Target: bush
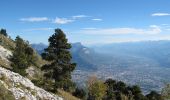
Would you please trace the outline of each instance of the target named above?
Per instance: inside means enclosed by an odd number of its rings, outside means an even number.
[[[162,96],[158,93],[155,91],[151,91],[150,93],[145,96],[149,99],[147,100],[164,100]]]
[[[168,84],[162,89],[161,94],[164,98],[165,99],[170,100],[170,84]]]
[[[85,90],[77,87],[73,93],[73,95],[81,99],[85,99],[86,95],[86,94]]]
[[[124,82],[120,81],[117,82],[117,81],[111,79],[107,79],[105,82],[105,83],[108,87],[107,90],[107,94],[105,96],[105,100],[147,100],[146,98],[142,93],[140,87],[135,85],[133,86],[127,86]]]
[[[107,87],[107,85],[103,84],[105,83],[99,80],[96,79],[98,78],[92,77],[88,80],[88,100],[102,100],[104,97],[106,93]]]

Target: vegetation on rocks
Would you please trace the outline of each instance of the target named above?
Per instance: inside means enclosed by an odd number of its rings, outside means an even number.
[[[5,29],[1,29],[0,32],[0,45],[8,49],[9,50],[14,50],[15,46],[15,44],[13,40],[9,37]]]
[[[18,73],[24,76],[26,76],[26,69],[33,64],[34,60],[33,53],[34,52],[32,48],[29,46],[28,42],[24,41],[23,39],[18,36],[17,36],[15,40],[16,46],[14,50],[13,55],[11,59],[12,63],[11,66],[13,67],[13,71]]]
[[[0,82],[0,100],[15,100],[15,98],[11,91],[10,91],[6,88],[5,88],[4,84]]]
[[[5,100],[24,100],[22,99],[27,100],[61,100],[63,99],[58,96],[48,92],[34,85],[29,79],[22,76],[17,73],[15,73],[11,71],[4,68],[0,67],[0,83],[3,83],[1,84],[3,85],[0,84],[0,89],[3,89],[4,90],[2,94],[0,90],[0,95],[3,95],[1,96],[0,97],[5,97],[7,98],[1,100]],[[12,99],[6,99],[9,97],[10,98],[15,97]],[[8,97],[6,97],[7,95]]]

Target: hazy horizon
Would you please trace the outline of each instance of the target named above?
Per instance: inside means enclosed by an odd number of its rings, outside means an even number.
[[[106,0],[108,1],[100,0],[101,1],[95,0],[91,1],[91,0],[82,1],[76,0],[72,1],[60,0],[28,0],[30,1],[16,0],[11,1],[9,0],[2,0],[1,3],[2,3],[0,11],[5,13],[1,14],[0,21],[1,23],[0,28],[5,28],[11,37],[14,38],[19,35],[32,43],[38,43],[42,42],[43,43],[48,44],[48,37],[54,33],[54,28],[61,28],[66,34],[70,43],[80,42],[85,45],[102,44],[120,42],[142,41],[155,40],[170,40],[170,22],[169,24],[170,16],[170,1],[166,0],[162,1],[163,0],[149,0],[151,1],[145,0],[138,1],[134,0]]]

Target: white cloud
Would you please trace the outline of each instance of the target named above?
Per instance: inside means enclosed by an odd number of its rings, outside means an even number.
[[[62,24],[67,24],[75,21],[81,18],[84,18],[89,16],[83,15],[75,15],[77,16],[73,16],[70,18],[61,18],[57,17],[54,21],[53,19],[53,23]]]
[[[91,28],[81,28],[84,30],[93,30],[98,28],[89,27]]]
[[[50,20],[46,17],[31,17],[27,18],[21,18],[20,21],[27,22],[37,22],[46,21]]]
[[[169,26],[169,24],[160,24],[164,26]]]
[[[151,34],[149,35],[155,34],[159,34],[161,31],[160,27],[155,25],[151,25],[148,29],[144,29],[134,28],[113,28],[99,29],[91,29],[89,30],[85,29],[80,31],[80,33],[89,34],[104,35],[119,35],[123,34],[121,35],[126,34]]]
[[[54,28],[34,28],[30,29],[26,29],[23,31],[43,31],[54,30]]]
[[[88,17],[90,16],[82,15],[76,15],[71,17],[74,19],[76,19]]]
[[[57,17],[53,22],[53,23],[60,24],[65,24],[70,23],[75,21],[76,20],[65,18],[59,18]]]
[[[150,16],[170,16],[170,13],[154,13]]]
[[[96,18],[91,20],[95,21],[102,21],[102,19]]]
[[[82,18],[89,17],[91,16],[83,15],[74,15],[76,16],[72,16],[68,18],[65,17],[61,18],[62,17],[50,18],[52,19],[45,17],[33,17],[23,18],[19,19],[20,21],[25,22],[38,22],[47,21],[58,24],[67,24],[72,22],[77,21]],[[95,18],[97,19],[92,19],[92,20],[96,21],[100,21],[103,19],[99,19]]]

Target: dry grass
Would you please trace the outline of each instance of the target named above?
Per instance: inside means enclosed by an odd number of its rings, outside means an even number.
[[[5,60],[1,59],[0,60],[0,66],[8,69],[11,69],[10,64],[10,62],[6,62]]]
[[[79,100],[81,99],[77,98],[69,93],[59,89],[57,95],[58,95],[64,98],[64,100]]]
[[[15,98],[11,91],[10,91],[7,89],[6,88],[3,83],[0,82],[0,100],[14,100]]]
[[[0,45],[1,45],[5,48],[9,50],[14,50],[15,46],[15,44],[13,40],[1,34],[0,35]]]
[[[12,51],[14,50],[15,46],[15,44],[13,40],[1,34],[0,35],[0,45],[4,47],[4,48],[9,50]],[[11,63],[7,61],[0,58],[0,66],[8,69],[11,69],[10,64]]]

